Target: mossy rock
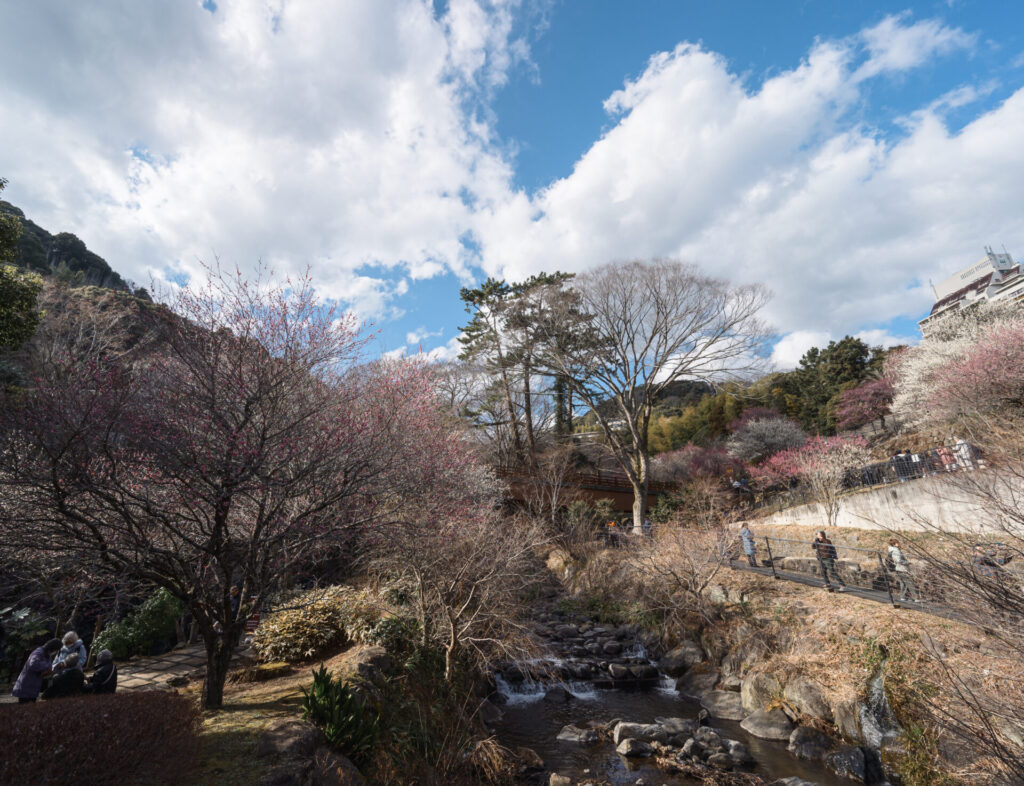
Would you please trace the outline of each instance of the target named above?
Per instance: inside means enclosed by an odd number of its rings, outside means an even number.
[[[288,675],[292,672],[292,668],[287,662],[279,661],[248,666],[235,672],[231,676],[231,681],[235,683],[251,683],[267,681]]]

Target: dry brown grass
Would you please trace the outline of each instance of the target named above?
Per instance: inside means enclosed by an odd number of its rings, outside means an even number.
[[[253,683],[228,683],[225,687],[224,705],[220,711],[204,712],[200,730],[201,754],[198,774],[194,782],[199,786],[248,786],[256,782],[272,763],[255,757],[257,739],[270,723],[277,720],[302,717],[302,688],[310,685],[312,668],[319,665],[317,661],[295,666],[292,672],[284,676]],[[327,669],[345,677],[354,675],[356,659],[363,647],[357,646],[324,660]],[[196,685],[184,691],[198,702],[200,686]]]
[[[753,669],[777,675],[782,683],[802,674],[822,685],[833,704],[861,699],[882,647],[895,658],[890,663],[892,699],[914,703],[913,707],[901,708],[917,714],[945,761],[941,768],[964,782],[991,783],[996,766],[952,733],[942,719],[965,714],[965,707],[946,677],[947,673],[972,675],[973,688],[1003,695],[1024,690],[1016,674],[1021,666],[1009,662],[997,638],[971,625],[918,612],[894,608],[852,596],[827,593],[819,589],[749,574],[727,571],[721,574],[721,584],[745,592],[750,599],[745,608],[728,614],[704,635],[731,647],[754,634],[769,642],[766,655]]]

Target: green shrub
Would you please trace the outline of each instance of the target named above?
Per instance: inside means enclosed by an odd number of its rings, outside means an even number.
[[[0,611],[0,627],[6,634],[3,659],[0,659],[0,673],[7,675],[11,682],[17,676],[16,672],[25,653],[29,652],[45,637],[50,636],[45,617],[27,608],[10,607]]]
[[[333,677],[322,664],[319,669],[313,671],[313,682],[309,689],[304,688],[303,717],[323,729],[328,742],[349,758],[359,767],[363,767],[371,760],[379,732],[379,716],[365,705],[341,680]]]
[[[252,646],[259,658],[265,661],[284,661],[291,662],[309,659],[334,647],[339,647],[349,642],[372,642],[375,628],[384,616],[384,605],[370,592],[341,586],[308,591],[278,602],[283,608],[264,617],[253,638]]]
[[[393,655],[401,657],[407,654],[415,648],[420,630],[418,621],[411,617],[395,615],[381,619],[376,625],[373,630],[371,639],[372,643],[382,646]]]
[[[94,641],[93,650],[97,652],[103,649],[109,649],[116,659],[122,659],[134,654],[148,655],[155,643],[174,636],[176,622],[183,612],[183,604],[165,589],[161,588],[148,597],[136,610],[121,620],[107,624]]]

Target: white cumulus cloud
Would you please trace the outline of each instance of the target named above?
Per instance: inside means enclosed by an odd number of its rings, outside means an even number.
[[[777,352],[779,363],[794,363],[808,336],[841,335],[885,324],[898,316],[920,318],[932,304],[928,278],[940,278],[978,258],[985,243],[1024,248],[1024,213],[1019,208],[1019,189],[1024,177],[1024,147],[1018,139],[1024,119],[1024,88],[954,132],[940,112],[984,93],[990,86],[964,88],[907,113],[892,134],[859,121],[870,83],[974,45],[975,36],[933,20],[917,21],[899,15],[845,39],[817,41],[801,63],[752,86],[719,55],[691,43],[651,57],[646,69],[605,100],[614,124],[576,162],[571,173],[534,194],[515,192],[484,207],[478,216],[478,235],[487,272],[516,278],[554,267],[575,272],[610,260],[667,256],[695,262],[709,272],[742,282],[762,281],[776,293],[766,315],[788,339]]]

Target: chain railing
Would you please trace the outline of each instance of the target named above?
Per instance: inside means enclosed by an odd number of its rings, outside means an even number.
[[[745,538],[738,538],[738,548],[732,556],[734,562],[743,561],[751,567],[768,569],[774,577],[800,581],[809,579],[821,581],[823,585],[839,592],[853,589],[884,594],[884,598],[893,604],[919,601],[921,588],[912,577],[913,591],[908,590],[906,599],[898,599],[896,594],[901,587],[894,566],[887,564],[887,555],[880,551],[836,543],[824,543],[765,536]]]

